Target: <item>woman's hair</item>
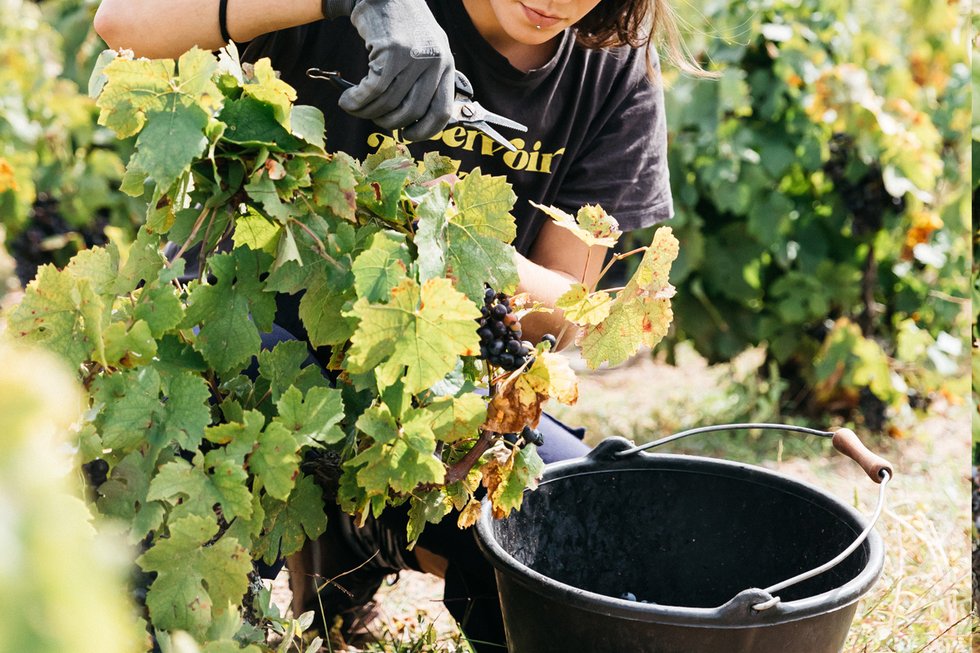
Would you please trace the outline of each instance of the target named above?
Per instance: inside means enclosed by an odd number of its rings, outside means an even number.
[[[648,69],[652,77],[656,72],[651,52],[652,43],[661,42],[664,47],[664,55],[667,60],[682,71],[701,77],[714,77],[715,73],[707,72],[687,49],[680,36],[676,18],[667,0],[601,0],[576,26],[578,31],[577,40],[584,47],[596,49],[627,45],[638,49],[646,48]]]

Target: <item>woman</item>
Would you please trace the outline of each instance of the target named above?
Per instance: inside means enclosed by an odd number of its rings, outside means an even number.
[[[463,173],[479,166],[485,174],[505,175],[518,196],[515,213],[521,291],[549,306],[575,282],[595,283],[603,264],[605,249],[594,251],[535,209],[528,200],[574,212],[585,203],[600,203],[628,231],[671,218],[672,208],[666,157],[666,132],[657,58],[649,46],[649,34],[666,34],[671,58],[684,62],[664,0],[392,0],[328,0],[275,6],[256,0],[102,0],[95,27],[111,47],[133,49],[137,55],[174,57],[194,45],[215,50],[230,38],[247,43],[243,58],[252,61],[268,55],[284,80],[298,90],[298,103],[315,105],[325,112],[327,151],[344,151],[360,159],[390,140],[405,143],[417,158],[433,149],[460,161]],[[489,642],[487,650],[502,650],[503,636],[492,571],[476,550],[471,533],[458,531],[451,519],[427,529],[412,555],[402,550],[403,529],[373,522],[364,530],[330,528],[324,539],[304,552],[305,563],[327,577],[355,567],[378,550],[382,552],[355,574],[339,579],[355,596],[327,589],[323,604],[331,612],[367,601],[385,574],[406,566],[437,572],[446,578],[446,604],[471,640]],[[511,152],[476,130],[457,125],[447,127],[456,68],[468,77],[483,107],[529,126],[525,134],[504,133],[516,149]],[[546,462],[582,455],[587,449],[577,434],[546,417],[541,455]],[[530,315],[522,323],[524,334],[535,343],[543,334],[562,332],[563,316],[557,311]],[[339,71],[345,79],[362,81],[342,94],[326,82],[306,77],[310,67]],[[305,335],[292,307],[285,305],[276,321],[298,336]]]

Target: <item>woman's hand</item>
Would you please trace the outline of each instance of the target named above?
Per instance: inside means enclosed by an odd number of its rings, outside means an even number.
[[[518,292],[527,292],[533,300],[553,308],[556,301],[575,283],[581,283],[590,289],[597,283],[609,249],[601,246],[589,247],[567,230],[557,226],[549,220],[544,224],[528,258],[518,254],[518,269],[520,280]],[[536,344],[546,332],[557,336],[564,330],[564,335],[556,348],[560,349],[572,343],[577,332],[577,326],[566,323],[562,311],[556,309],[551,313],[531,313],[520,319],[524,338]]]
[[[442,130],[451,118],[455,91],[455,67],[447,35],[437,22],[423,0],[338,0],[325,6],[336,6],[338,11],[347,11],[352,24],[364,41],[368,50],[369,72],[360,83],[344,92],[339,101],[340,107],[352,115],[371,120],[385,129],[404,128],[404,136],[412,141],[428,139]],[[333,18],[333,11],[328,8],[328,17]]]

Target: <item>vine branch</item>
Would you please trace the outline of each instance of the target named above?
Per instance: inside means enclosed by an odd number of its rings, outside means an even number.
[[[479,437],[474,446],[458,461],[450,466],[447,470],[445,478],[445,485],[449,485],[465,478],[474,465],[490,446],[494,438],[497,434],[495,432],[481,429]]]

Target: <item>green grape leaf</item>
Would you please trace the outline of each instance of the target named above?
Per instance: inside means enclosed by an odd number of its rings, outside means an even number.
[[[164,334],[177,327],[184,318],[184,306],[179,297],[175,288],[170,283],[164,284],[153,284],[143,289],[133,313],[134,318],[147,324],[150,333],[153,338],[160,339]],[[183,265],[183,259],[179,262]]]
[[[259,411],[251,410],[240,415],[240,421],[230,421],[205,428],[204,437],[210,442],[224,446],[228,456],[233,456],[236,460],[243,461],[246,456],[253,451],[265,424],[265,417]]]
[[[478,435],[479,426],[486,420],[487,406],[487,399],[474,393],[466,393],[459,397],[440,397],[421,410],[432,417],[431,427],[436,438],[442,441],[451,443]]]
[[[248,490],[247,477],[239,462],[229,459],[212,461],[215,466],[211,476],[203,468],[178,458],[162,466],[150,483],[147,499],[155,501],[165,501],[173,505],[170,522],[190,516],[208,517],[213,515],[213,506],[220,503],[224,517],[228,520],[238,517],[248,518],[251,514],[251,495]]]
[[[325,147],[324,135],[325,129],[325,120],[322,112],[315,107],[307,105],[295,105],[291,107],[290,122],[294,135],[321,149]]]
[[[112,449],[131,450],[154,437],[159,415],[162,408],[160,401],[161,380],[158,372],[153,367],[142,367],[134,370],[98,377],[93,386],[94,404],[103,406],[96,421],[105,446]]]
[[[90,358],[96,345],[89,334],[91,330],[83,316],[83,308],[94,303],[97,314],[102,311],[102,300],[92,291],[91,284],[76,278],[67,271],[60,271],[50,264],[40,267],[35,278],[27,286],[24,297],[10,315],[8,325],[10,333],[38,344],[62,357],[74,370]]]
[[[113,466],[108,479],[99,488],[98,506],[100,514],[130,523],[130,537],[138,542],[148,533],[158,528],[164,522],[165,508],[160,502],[147,500],[151,471],[155,473],[155,459],[147,458],[148,453],[138,450],[129,453],[118,463]]]
[[[450,189],[448,184],[441,183],[430,189],[421,199],[416,209],[418,224],[414,241],[418,254],[417,262],[420,282],[444,276],[446,267],[446,231],[450,202]]]
[[[366,177],[356,188],[359,205],[389,222],[395,222],[397,218],[401,195],[411,173],[416,169],[411,160],[406,157],[395,157],[384,161],[368,173]]]
[[[387,495],[389,487],[396,492],[409,493],[422,483],[442,483],[445,476],[445,466],[435,455],[436,440],[425,416],[416,416],[399,426],[386,405],[371,407],[361,415],[356,424],[359,430],[372,438],[374,442],[355,457],[346,462],[346,466],[359,468],[356,473],[357,482],[368,495]]]
[[[329,444],[340,442],[346,435],[338,425],[345,416],[342,391],[338,389],[325,387],[316,387],[309,389],[304,397],[300,390],[294,386],[286,390],[277,402],[278,421],[293,434],[300,447],[318,442]]]
[[[196,99],[197,103],[203,108],[215,112],[219,109],[223,101],[224,96],[215,83],[213,78],[218,67],[216,57],[209,51],[200,49],[195,47],[183,53],[178,60],[177,71],[176,90],[185,96]]]
[[[613,300],[609,293],[602,291],[589,293],[583,284],[576,283],[556,301],[555,307],[563,311],[566,319],[579,326],[600,324],[608,316]]]
[[[300,458],[298,454],[299,447],[293,433],[279,422],[273,421],[268,424],[258,439],[258,446],[249,458],[249,468],[255,476],[257,482],[264,486],[269,495],[282,500],[286,500],[293,488],[295,479],[298,473]]]
[[[428,280],[421,288],[411,279],[406,279],[391,291],[391,301],[386,304],[373,304],[361,298],[347,315],[358,318],[359,322],[344,364],[349,373],[363,373],[376,368],[379,383],[388,386],[403,377],[406,390],[413,394],[428,388],[454,369],[459,356],[471,356],[477,353],[479,344],[474,325],[480,314],[476,306],[453,288],[448,279]]]
[[[453,503],[442,489],[434,489],[425,493],[420,497],[412,496],[411,501],[411,506],[408,512],[408,523],[407,527],[408,547],[412,548],[421,534],[426,523],[438,523],[453,509]]]
[[[65,269],[66,273],[82,282],[87,282],[95,293],[101,296],[114,294],[116,288],[119,271],[119,263],[118,254],[114,246],[110,245],[110,248],[100,247],[84,250],[72,257]],[[125,293],[133,288],[124,288]]]
[[[198,285],[191,290],[188,299],[189,305],[184,323],[186,327],[201,325],[194,346],[216,370],[223,373],[239,368],[259,352],[261,342],[258,330],[270,331],[275,310],[274,294],[264,292],[258,275],[268,267],[269,256],[242,247],[229,254],[214,255],[210,259],[210,265],[217,279],[215,285],[205,284]]]
[[[285,127],[277,120],[273,107],[252,97],[244,96],[237,100],[226,103],[218,117],[220,121],[228,126],[221,139],[230,143],[255,147],[264,146],[271,150],[284,151],[295,151],[301,148],[301,142],[289,133]]]
[[[307,331],[310,342],[314,347],[339,344],[348,340],[355,331],[357,320],[345,313],[356,298],[350,273],[339,280],[329,277],[326,271],[326,264],[320,264],[319,268],[323,273],[311,275],[309,284],[300,302],[299,315]]]
[[[598,205],[587,205],[582,207],[574,217],[562,210],[551,206],[546,206],[530,201],[533,206],[553,219],[555,225],[564,228],[589,247],[596,246],[611,248],[615,245],[622,233],[619,229],[618,222]]]
[[[248,575],[252,568],[252,562],[247,550],[233,538],[223,537],[209,546],[202,546],[211,540],[218,531],[218,525],[213,517],[188,516],[170,524],[170,537],[159,540],[136,561],[144,571],[158,573],[149,589],[146,601],[154,626],[162,630],[184,630],[199,638],[203,636],[213,619],[228,610],[229,605],[239,605],[248,587]]]
[[[355,289],[359,297],[373,303],[388,301],[391,290],[406,278],[408,267],[411,263],[411,256],[404,236],[396,232],[382,231],[373,236],[367,249],[358,255],[352,265]]]
[[[327,159],[319,158],[311,162],[311,175],[313,199],[316,206],[330,209],[336,216],[351,221],[355,220],[357,194],[356,190],[357,182],[354,172],[354,161],[349,157],[338,152]]]
[[[270,382],[270,391],[272,399],[275,403],[292,386],[301,373],[304,364],[310,356],[307,346],[304,342],[297,340],[279,342],[270,350],[262,350],[258,355],[259,375]]]
[[[237,517],[247,520],[253,515],[253,497],[249,489],[249,482],[248,475],[240,460],[219,449],[208,452],[205,456],[205,461],[209,471],[210,481],[217,494],[218,500],[222,507],[222,513],[227,520]]]
[[[453,194],[458,212],[452,221],[478,235],[492,238],[505,243],[511,243],[516,236],[516,222],[510,213],[516,201],[516,195],[504,176],[485,176],[477,167],[454,186]]]
[[[264,535],[259,539],[254,553],[270,564],[278,559],[299,551],[307,540],[315,540],[324,532],[327,525],[320,488],[316,484],[310,476],[301,475],[287,501],[280,501],[268,495],[262,496],[266,515],[263,529]]]
[[[186,450],[192,451],[200,445],[206,427],[210,424],[211,416],[209,402],[211,395],[206,379],[198,375],[189,373],[180,373],[164,379],[166,398],[161,410],[162,427],[168,441],[173,441]]]
[[[670,301],[675,289],[668,282],[671,262],[678,256],[678,242],[669,227],[657,229],[653,241],[627,285],[617,296],[610,309],[609,316],[599,324],[586,327],[581,331],[577,342],[589,367],[595,369],[604,362],[615,365],[623,362],[636,353],[641,346],[654,347],[666,334],[673,315]]]
[[[454,279],[457,287],[474,302],[483,296],[485,282],[501,292],[510,292],[517,287],[518,279],[514,249],[510,244],[516,236],[516,228],[513,216],[509,213],[515,201],[513,190],[503,177],[484,176],[476,168],[454,187],[453,192],[456,204],[456,212],[451,214],[445,231],[446,251],[446,276]]]
[[[170,188],[179,177],[189,171],[191,163],[203,153],[208,142],[203,132],[208,123],[208,114],[198,106],[184,106],[178,104],[165,107],[162,111],[151,111],[146,114],[146,122],[136,140],[136,150],[129,162],[130,167],[144,172],[162,189]]]
[[[258,167],[251,176],[248,183],[244,187],[250,198],[261,205],[265,212],[281,224],[285,225],[294,211],[293,204],[284,201],[275,182],[266,167]],[[267,163],[274,161],[270,158]]]

